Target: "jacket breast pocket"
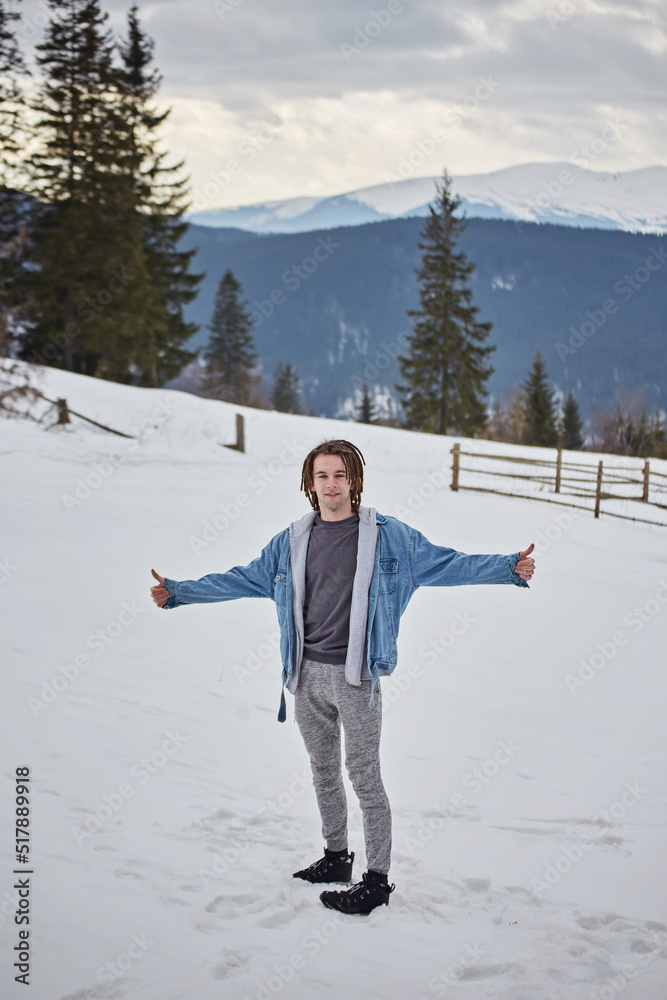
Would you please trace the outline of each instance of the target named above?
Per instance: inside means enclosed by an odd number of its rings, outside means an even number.
[[[281,606],[286,604],[286,589],[287,573],[286,569],[279,569],[274,577],[273,588],[273,599],[276,604]]]
[[[379,571],[379,588],[378,593],[381,595],[387,595],[392,594],[396,591],[398,574],[398,559],[394,558],[385,558],[380,560]]]

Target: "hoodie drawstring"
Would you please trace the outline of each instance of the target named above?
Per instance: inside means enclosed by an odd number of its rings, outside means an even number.
[[[279,712],[277,718],[279,722],[286,722],[286,701],[284,693],[284,680],[283,682],[280,705]]]

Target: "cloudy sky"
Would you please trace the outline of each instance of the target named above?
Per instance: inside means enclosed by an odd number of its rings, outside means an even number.
[[[164,77],[160,99],[173,110],[163,133],[165,148],[185,160],[199,208],[214,208],[303,195],[333,194],[395,179],[406,162],[413,164],[411,176],[434,175],[445,166],[454,174],[478,173],[529,162],[570,161],[583,154],[593,170],[620,171],[667,163],[667,0],[506,0],[379,0],[375,4],[345,0],[159,0],[138,5],[145,27],[156,41],[156,61]],[[43,0],[25,0],[24,38],[37,38],[47,5]],[[102,0],[114,29],[122,30],[129,2]]]

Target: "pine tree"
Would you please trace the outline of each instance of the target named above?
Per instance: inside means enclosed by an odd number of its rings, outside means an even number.
[[[17,153],[19,146],[18,137],[22,126],[23,98],[18,78],[28,72],[21,52],[18,46],[13,24],[21,18],[17,11],[10,10],[6,2],[0,1],[0,185],[7,182],[7,169],[12,155]]]
[[[22,298],[20,283],[22,258],[26,240],[24,219],[26,204],[25,198],[11,186],[19,152],[22,127],[23,98],[18,78],[28,72],[16,39],[14,24],[20,17],[18,12],[10,10],[5,2],[0,0],[0,355],[4,352],[15,316]]]
[[[455,253],[455,241],[465,228],[465,220],[454,215],[462,202],[450,194],[451,181],[446,172],[422,234],[422,264],[417,273],[420,283],[420,309],[407,313],[416,320],[406,356],[398,356],[399,366],[406,385],[398,386],[408,428],[446,434],[451,428],[469,436],[483,429],[486,423],[485,401],[485,384],[493,370],[486,362],[494,347],[485,345],[492,323],[480,323],[477,319],[478,307],[472,305],[472,291],[467,283],[475,268],[463,252]]]
[[[363,382],[360,401],[357,410],[356,421],[361,423],[370,424],[377,422],[377,411],[371,394],[367,382]]]
[[[229,268],[222,277],[216,295],[212,320],[208,328],[212,335],[203,354],[205,364],[203,386],[203,392],[242,405],[248,405],[250,400],[250,388],[254,381],[252,371],[257,361],[252,335],[253,318],[239,297],[243,289]]]
[[[144,251],[143,272],[145,279],[141,324],[135,334],[132,357],[139,384],[157,385],[174,377],[196,356],[196,352],[186,350],[183,345],[198,329],[197,325],[184,320],[183,307],[195,297],[202,274],[189,274],[189,267],[196,250],[184,251],[177,247],[188,226],[182,217],[187,207],[187,178],[179,176],[183,161],[170,165],[165,164],[166,153],[158,150],[156,132],[170,114],[170,109],[159,113],[152,103],[159,88],[162,76],[152,67],[154,43],[141,29],[137,7],[133,6],[128,13],[128,36],[119,47],[123,65],[122,84],[123,114],[128,132],[128,165],[143,226]]]
[[[525,414],[523,439],[525,444],[534,446],[555,447],[559,444],[553,391],[549,384],[544,360],[538,349],[535,354],[531,370],[523,385],[525,405]]]
[[[20,333],[25,312],[27,293],[23,264],[25,259],[28,236],[27,224],[29,213],[29,203],[22,193],[12,188],[0,186],[0,355],[9,354],[20,345]]]
[[[582,449],[584,445],[583,427],[578,405],[571,389],[567,396],[564,404],[562,418],[560,424],[560,441],[562,448],[569,450],[578,450]]]
[[[141,271],[143,254],[143,229],[127,179],[128,131],[121,112],[121,72],[114,64],[114,45],[98,0],[48,0],[52,15],[44,40],[37,47],[37,60],[44,78],[33,108],[40,116],[37,126],[41,145],[31,160],[32,192],[40,199],[33,224],[32,279],[33,308],[32,323],[21,345],[22,358],[56,364],[87,374],[128,381],[133,377],[127,361],[140,299],[131,284]]]
[[[301,389],[300,382],[297,372],[290,363],[280,363],[276,369],[271,397],[271,402],[274,409],[280,412],[297,414],[301,412]]]
[[[119,381],[158,385],[174,376],[197,355],[183,346],[198,328],[183,318],[183,306],[194,297],[200,276],[187,273],[193,251],[180,251],[177,245],[188,225],[182,220],[187,179],[175,176],[183,165],[165,166],[165,153],[158,151],[155,132],[169,112],[157,113],[151,104],[161,79],[151,67],[153,43],[141,30],[136,6],[129,11],[127,40],[116,47],[97,0],[47,0],[53,13],[44,41],[37,47],[45,79],[34,107],[40,114],[41,146],[33,160],[33,192],[40,197],[42,206],[35,221],[32,325],[23,339],[20,356]],[[119,51],[122,65],[114,61]]]

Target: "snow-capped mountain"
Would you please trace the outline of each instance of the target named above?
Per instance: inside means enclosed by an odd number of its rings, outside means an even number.
[[[608,173],[590,170],[565,162],[520,165],[489,173],[453,176],[453,190],[462,200],[462,210],[469,217],[493,218],[652,233],[667,232],[667,166],[655,166],[627,172]],[[193,212],[189,221],[206,226],[240,228],[256,232],[291,233],[353,225],[411,216],[425,216],[435,193],[438,176],[399,180],[329,197],[301,197],[250,205]]]

